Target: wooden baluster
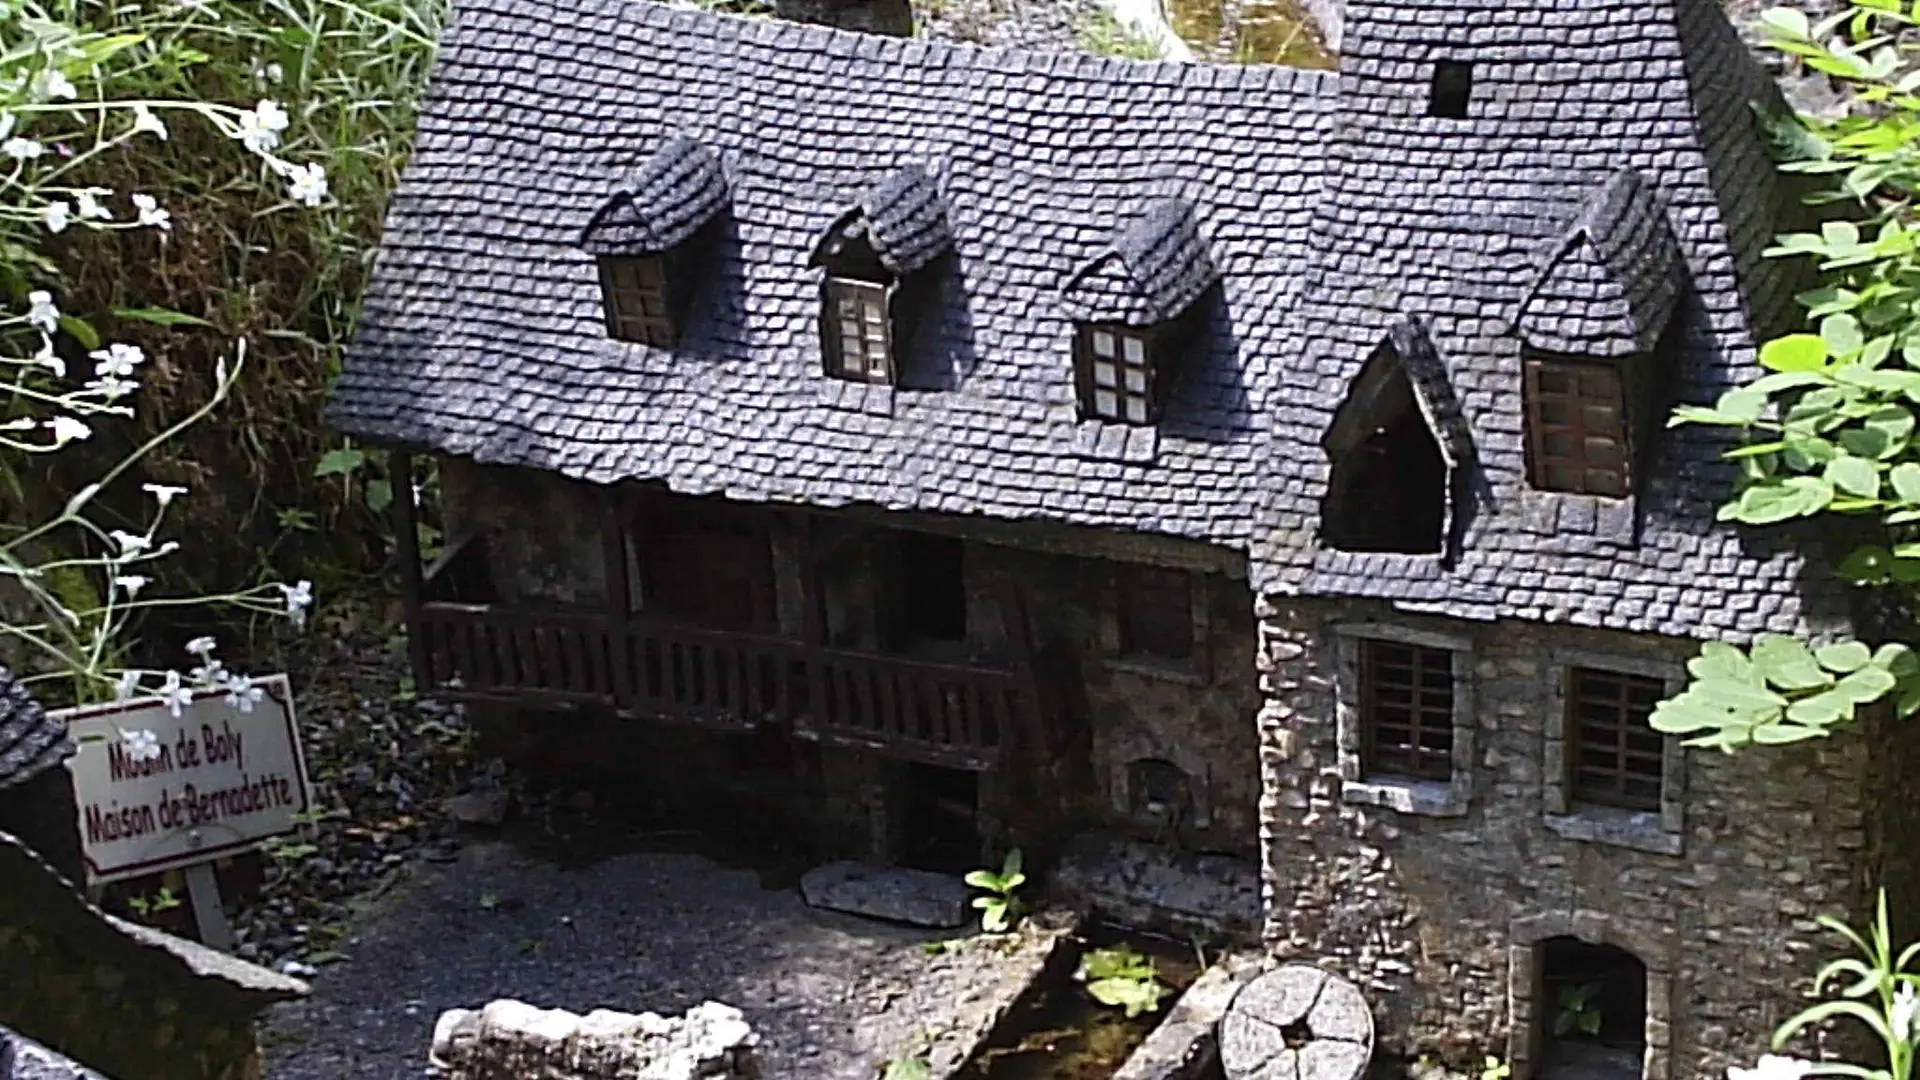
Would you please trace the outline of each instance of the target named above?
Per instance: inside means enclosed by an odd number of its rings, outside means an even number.
[[[626,528],[632,517],[618,487],[606,492],[602,520],[602,551],[605,587],[604,634],[610,645],[617,642],[623,654],[628,647],[630,588],[626,550]],[[604,688],[618,706],[631,702],[637,680],[629,655],[609,656],[613,662],[605,682],[596,685]]]
[[[987,735],[991,722],[987,714],[988,703],[996,694],[984,692],[981,678],[972,678],[967,683],[966,713],[963,727],[956,742],[969,749],[986,749]]]
[[[398,452],[390,455],[389,466],[393,497],[392,506],[397,558],[400,564],[403,611],[409,631],[409,654],[417,686],[431,685],[432,676],[426,658],[426,642],[421,621],[424,590],[422,578],[423,570],[419,555],[411,453]]]

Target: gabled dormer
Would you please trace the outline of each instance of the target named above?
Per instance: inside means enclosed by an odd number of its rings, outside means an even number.
[[[1516,325],[1523,344],[1523,399],[1529,486],[1545,491],[1623,498],[1635,491],[1657,431],[1666,383],[1658,347],[1682,292],[1684,277],[1678,245],[1659,194],[1635,171],[1613,173],[1582,208],[1571,229],[1555,239],[1520,310]]]
[[[1074,324],[1074,371],[1080,414],[1083,418],[1134,425],[1156,425],[1197,333],[1202,298],[1219,279],[1189,203],[1178,198],[1151,199],[1098,253],[1074,271],[1061,290],[1062,307]]]
[[[581,235],[580,246],[597,259],[606,329],[613,339],[672,349],[681,337],[703,267],[711,228],[728,202],[728,188],[718,160],[710,150],[689,138],[676,137],[663,144],[650,158],[627,177],[590,220]]]
[[[938,267],[953,247],[945,206],[933,178],[922,167],[909,164],[870,187],[831,224],[814,248],[809,265],[822,268],[819,327],[823,369],[828,376],[861,382],[897,385],[917,326],[937,286]]]

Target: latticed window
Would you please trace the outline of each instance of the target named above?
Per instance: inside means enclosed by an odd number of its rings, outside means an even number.
[[[1528,357],[1524,365],[1528,463],[1531,484],[1540,490],[1624,497],[1629,492],[1629,451],[1621,371],[1618,367],[1608,364]]]
[[[1443,781],[1452,779],[1454,681],[1452,655],[1448,650],[1372,639],[1359,642],[1359,683],[1364,765],[1369,774],[1392,774]]]
[[[828,278],[826,288],[823,329],[830,373],[851,380],[875,383],[890,383],[893,379],[892,345],[888,316],[888,286],[876,283],[840,278]]]
[[[678,335],[668,296],[668,273],[665,259],[659,255],[633,257],[602,257],[599,261],[604,309],[608,331],[612,338],[670,349],[676,344]]]
[[[1079,331],[1078,355],[1081,368],[1081,414],[1090,418],[1139,425],[1152,424],[1157,418],[1153,394],[1154,376],[1149,336],[1145,333],[1112,326],[1084,326]]]
[[[1121,654],[1183,661],[1192,657],[1194,645],[1191,586],[1192,578],[1188,572],[1140,565],[1124,564],[1116,567]]]
[[[1571,795],[1578,801],[1638,810],[1659,810],[1663,771],[1664,737],[1650,727],[1648,719],[1655,705],[1666,695],[1662,680],[1617,672],[1573,667],[1569,672],[1567,729],[1570,744],[1567,758]]]

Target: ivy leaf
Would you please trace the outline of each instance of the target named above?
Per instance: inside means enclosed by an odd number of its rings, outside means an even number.
[[[1870,665],[1861,668],[1842,678],[1830,692],[1841,694],[1854,705],[1865,704],[1878,700],[1896,687],[1898,681],[1889,671]]]
[[[1722,510],[1721,517],[1753,525],[1772,524],[1817,513],[1833,502],[1834,486],[1824,479],[1805,476],[1791,476],[1783,479],[1773,479],[1754,484],[1743,491],[1739,499]]]
[[[1857,641],[1845,641],[1826,645],[1815,651],[1813,655],[1820,665],[1830,671],[1843,675],[1857,671],[1869,664],[1873,655],[1866,645]]]
[[[1688,662],[1688,671],[1698,680],[1754,681],[1755,674],[1753,666],[1744,653],[1734,646],[1721,642],[1708,642],[1703,644],[1699,655]]]
[[[1848,696],[1835,688],[1803,698],[1793,703],[1786,711],[1786,717],[1795,723],[1815,727],[1822,727],[1852,718],[1853,705]]]
[[[1791,724],[1774,723],[1756,726],[1750,733],[1753,743],[1765,745],[1781,745],[1826,735],[1824,729],[1795,723]]]
[[[1751,423],[1759,419],[1767,406],[1767,397],[1751,388],[1738,388],[1722,394],[1714,407],[1717,412],[1743,423]]]
[[[1888,405],[1880,408],[1869,414],[1864,423],[1864,427],[1882,432],[1891,440],[1903,443],[1913,432],[1915,425],[1915,418],[1911,411],[1899,405]]]
[[[1772,684],[1790,690],[1805,690],[1826,687],[1833,683],[1833,677],[1821,668],[1812,651],[1798,639],[1780,634],[1766,634],[1756,642],[1751,653],[1752,663],[1757,672]]]
[[[1826,480],[1841,491],[1867,499],[1876,499],[1880,491],[1880,478],[1879,471],[1874,462],[1866,458],[1843,454],[1828,464],[1824,474]]]
[[[391,482],[385,479],[368,480],[364,487],[364,500],[369,510],[376,514],[383,514],[390,508],[393,500],[393,490]]]
[[[1822,320],[1822,334],[1792,334],[1769,341],[1761,348],[1760,363],[1771,371],[1781,373],[1813,372],[1826,367],[1834,339],[1828,332],[1829,325],[1835,326],[1834,334],[1842,332],[1837,321],[1845,318],[1852,326],[1852,334],[1856,348],[1860,334],[1858,322],[1851,314],[1837,313]],[[1834,346],[1833,352],[1842,352],[1847,350]]]
[[[316,478],[332,475],[349,475],[363,466],[366,460],[364,451],[351,447],[331,449],[325,453],[317,464],[313,474]]]

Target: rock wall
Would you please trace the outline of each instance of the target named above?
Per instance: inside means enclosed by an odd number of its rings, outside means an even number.
[[[1263,705],[1260,723],[1269,947],[1280,956],[1327,960],[1369,989],[1384,1043],[1404,1053],[1433,1052],[1456,1064],[1477,1064],[1482,1053],[1515,1057],[1515,1080],[1525,1078],[1553,1004],[1533,1000],[1542,942],[1562,935],[1624,947],[1647,966],[1646,1074],[1649,1080],[1717,1075],[1730,1063],[1754,1060],[1777,1023],[1799,1006],[1806,980],[1835,944],[1812,920],[1819,914],[1858,918],[1882,829],[1867,814],[1874,740],[1866,729],[1784,751],[1725,754],[1669,751],[1669,774],[1680,781],[1671,806],[1626,824],[1599,813],[1550,814],[1556,788],[1554,728],[1562,666],[1609,660],[1644,670],[1678,664],[1695,650],[1685,643],[1572,628],[1514,624],[1468,625],[1323,602],[1276,601],[1261,605]],[[1392,799],[1354,779],[1340,730],[1352,691],[1338,626],[1370,618],[1378,626],[1459,637],[1473,702],[1454,741],[1468,740],[1465,800],[1449,807],[1446,792],[1394,808]]]
[[[598,1009],[583,1017],[560,1009],[543,1010],[514,1000],[498,1000],[479,1010],[450,1010],[440,1017],[433,1036],[431,1061],[446,1071],[448,1080],[515,1080],[535,1076],[550,1080],[697,1080],[755,1080],[760,1074],[754,1048],[758,1039],[737,1009],[712,1001],[698,1006],[679,1017],[664,1018],[651,1012],[636,1015]]]

